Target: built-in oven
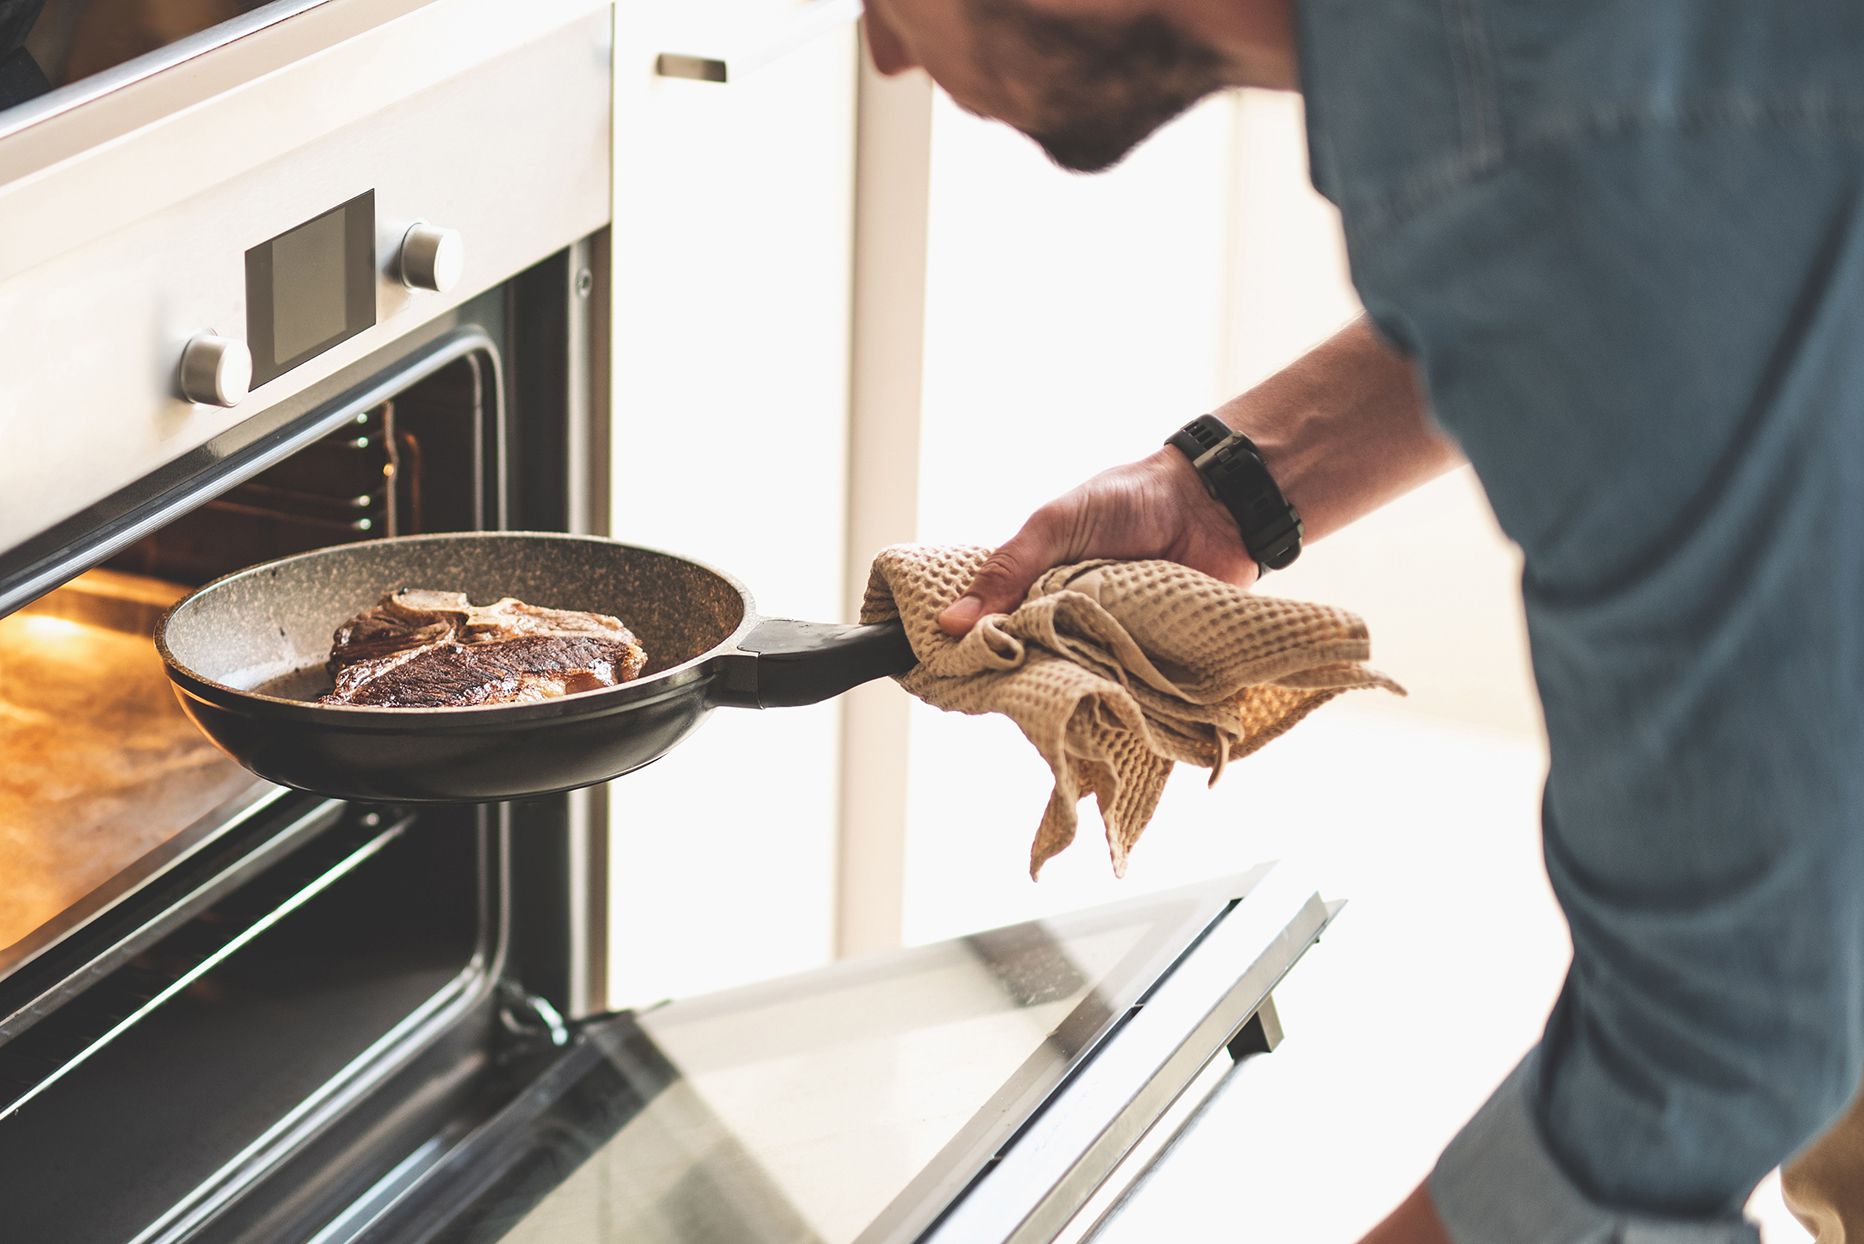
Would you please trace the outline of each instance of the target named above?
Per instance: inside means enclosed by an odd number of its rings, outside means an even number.
[[[0,1153],[10,1238],[40,1241],[313,1238],[347,1199],[502,1096],[493,1086],[562,1039],[570,1016],[598,1011],[604,971],[599,843],[587,797],[564,796],[521,805],[408,808],[347,804],[267,784],[212,749],[179,711],[149,636],[158,616],[191,587],[257,561],[330,544],[417,532],[570,525],[568,481],[585,463],[571,452],[566,342],[588,331],[580,316],[600,238],[577,242],[391,343],[277,410],[257,411],[235,429],[14,547],[6,557],[5,589],[37,592],[0,621]]]
[[[614,298],[606,238],[629,214],[609,201],[612,9],[602,0],[0,0],[0,601],[0,1236],[41,1244],[111,1242],[1034,1240],[1088,1232],[1224,1067],[1278,1039],[1270,993],[1333,914],[1310,889],[1276,869],[714,995],[616,1013],[607,1006],[609,828],[591,791],[505,804],[396,806],[347,802],[257,781],[197,736],[172,697],[149,633],[170,602],[222,573],[304,549],[408,533],[484,529],[604,532],[609,467],[606,334]],[[705,877],[658,881],[704,901]],[[722,911],[717,937],[757,937]]]

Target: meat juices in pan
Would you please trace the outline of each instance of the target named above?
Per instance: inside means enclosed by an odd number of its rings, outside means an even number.
[[[384,707],[444,707],[533,702],[616,685],[639,676],[647,658],[638,640],[618,618],[601,614],[542,608],[509,597],[485,606],[473,606],[463,593],[403,587],[343,624],[335,632],[329,667],[335,679],[334,691],[322,697],[323,703]]]

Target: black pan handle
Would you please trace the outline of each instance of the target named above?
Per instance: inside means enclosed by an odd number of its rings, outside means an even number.
[[[905,673],[917,663],[900,621],[861,625],[833,624],[773,618],[760,620],[725,660],[717,702],[742,707],[792,707],[818,703],[873,679]]]

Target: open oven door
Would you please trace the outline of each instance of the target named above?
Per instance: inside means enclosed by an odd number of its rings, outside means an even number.
[[[1234,1059],[1271,1048],[1280,1035],[1269,993],[1327,925],[1335,909],[1274,865],[1223,882],[1015,926],[558,1029],[559,1052],[517,1097],[413,1181],[366,1199],[322,1235],[381,1244],[447,1241],[584,1242],[1020,1241],[1084,1235]]]

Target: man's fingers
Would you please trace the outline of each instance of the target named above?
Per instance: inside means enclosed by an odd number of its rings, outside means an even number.
[[[940,628],[955,638],[966,634],[981,616],[987,613],[1009,612],[1020,605],[1037,578],[1056,563],[1055,552],[1047,535],[1047,522],[1039,512],[1011,541],[996,550],[986,561],[963,596],[945,609],[937,619]]]
[[[954,638],[961,637],[968,633],[985,611],[981,598],[967,594],[947,607],[936,619],[939,627]]]

